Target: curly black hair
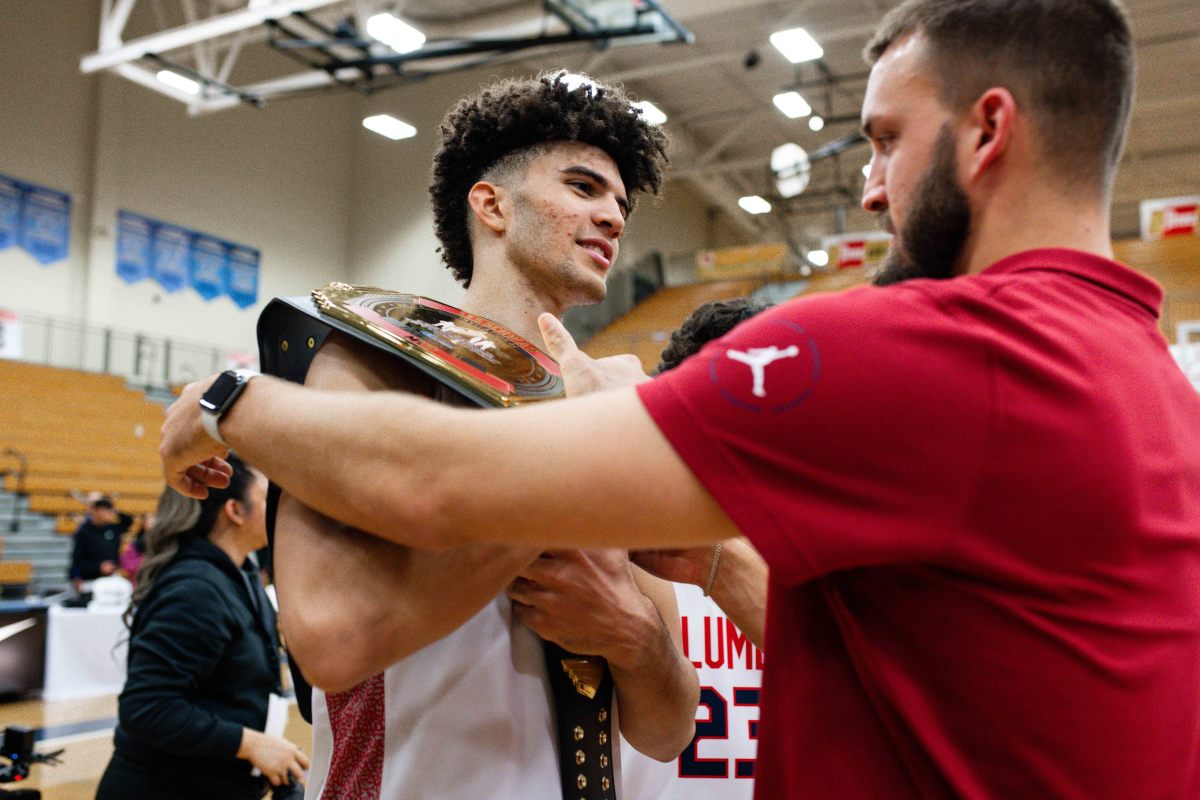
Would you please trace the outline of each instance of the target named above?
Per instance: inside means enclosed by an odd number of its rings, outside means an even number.
[[[613,159],[633,203],[633,193],[647,191],[658,195],[667,160],[667,137],[661,130],[648,124],[621,89],[592,82],[569,83],[561,71],[526,79],[505,79],[464,99],[448,112],[441,125],[442,143],[434,157],[430,192],[441,257],[456,279],[469,287],[473,271],[467,195],[471,187],[501,162],[524,169],[529,162],[518,157],[534,148],[554,141],[574,141],[598,147]]]
[[[677,367],[686,359],[697,352],[710,341],[723,336],[744,321],[769,308],[771,304],[748,298],[711,301],[698,307],[671,336],[668,346],[662,351],[655,375]]]

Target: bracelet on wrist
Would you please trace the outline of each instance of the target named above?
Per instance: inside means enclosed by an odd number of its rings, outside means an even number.
[[[713,557],[707,582],[703,590],[703,595],[706,597],[710,596],[719,567],[723,546],[723,542],[718,542],[713,549]]]

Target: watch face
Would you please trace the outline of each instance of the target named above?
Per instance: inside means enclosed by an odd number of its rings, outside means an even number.
[[[233,395],[235,390],[240,384],[238,376],[234,373],[228,371],[220,374],[200,400],[201,407],[213,412],[218,412],[222,411]]]

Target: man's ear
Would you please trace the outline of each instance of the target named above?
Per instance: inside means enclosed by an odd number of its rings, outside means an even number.
[[[1002,158],[1011,144],[1017,112],[1017,104],[1010,91],[1002,87],[993,87],[984,92],[970,109],[967,122],[971,126],[973,139],[969,178],[978,178]]]
[[[235,499],[229,498],[223,506],[223,512],[229,519],[233,523],[237,525],[243,524],[245,520],[245,510],[242,503]]]
[[[482,225],[496,233],[502,233],[508,226],[508,216],[507,191],[502,187],[487,181],[477,181],[468,192],[468,204],[476,219]]]

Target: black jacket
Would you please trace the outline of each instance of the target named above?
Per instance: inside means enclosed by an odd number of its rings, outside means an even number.
[[[117,522],[105,525],[97,525],[89,519],[82,523],[77,529],[73,537],[73,547],[71,564],[68,577],[74,579],[92,580],[101,577],[100,566],[103,561],[117,562],[122,535],[132,526],[133,518],[127,514],[120,514]]]
[[[264,778],[251,776],[251,764],[236,757],[244,727],[263,730],[270,692],[279,692],[280,668],[274,614],[258,582],[253,583],[254,600],[242,574],[225,553],[205,539],[185,539],[176,558],[161,572],[148,596],[139,605],[132,624],[127,681],[119,700],[119,723],[115,733],[114,764],[168,778],[181,789],[189,786],[190,796],[220,798],[259,797],[266,786]]]

